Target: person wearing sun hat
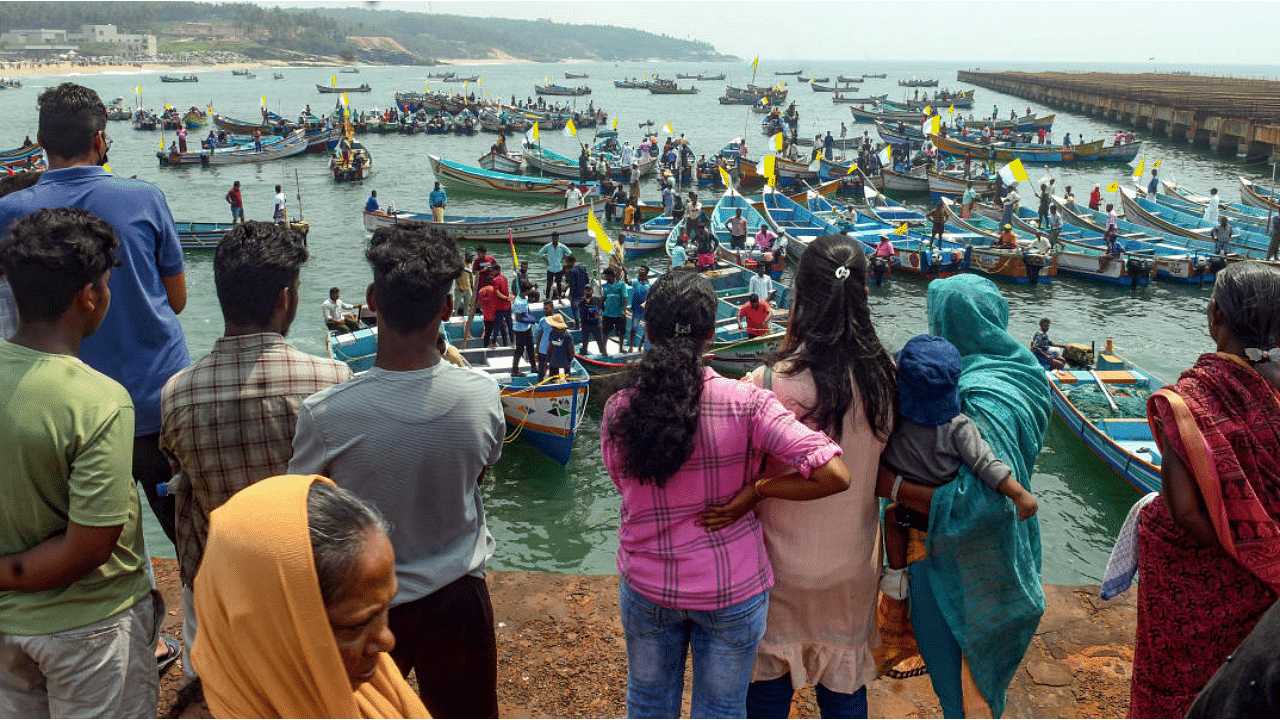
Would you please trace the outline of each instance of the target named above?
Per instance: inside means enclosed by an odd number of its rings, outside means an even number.
[[[961,370],[960,352],[949,340],[931,335],[920,335],[909,340],[897,356],[898,411],[900,418],[881,457],[881,463],[899,479],[930,487],[939,487],[953,480],[962,466],[967,466],[990,487],[1013,500],[1020,520],[1033,516],[1038,508],[1033,495],[1014,479],[1009,466],[995,455],[972,420],[961,412],[958,386]],[[907,529],[928,530],[928,517],[894,503],[885,510],[885,542],[889,565],[882,579],[882,591],[898,600],[906,598]]]
[[[561,374],[568,376],[574,353],[573,337],[568,332],[567,325],[559,313],[545,317],[547,322],[551,329],[548,345],[546,369],[549,376]],[[541,382],[542,375],[538,378]]]

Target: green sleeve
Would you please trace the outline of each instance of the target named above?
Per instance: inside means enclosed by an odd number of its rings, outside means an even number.
[[[126,524],[137,505],[137,492],[132,473],[132,460],[134,429],[134,407],[130,404],[116,402],[95,427],[85,428],[79,435],[83,439],[79,450],[71,460],[69,483],[70,499],[68,515],[70,521],[89,527],[106,527]]]

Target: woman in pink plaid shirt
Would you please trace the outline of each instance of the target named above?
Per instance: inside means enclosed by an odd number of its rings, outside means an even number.
[[[846,490],[850,482],[838,445],[821,432],[807,428],[769,391],[723,377],[701,365],[701,356],[715,329],[717,298],[709,280],[691,273],[669,273],[655,283],[646,301],[648,332],[653,346],[636,365],[627,387],[607,402],[602,432],[603,459],[622,498],[617,562],[620,575],[620,609],[628,648],[628,717],[679,717],[686,655],[692,644],[693,666],[692,717],[745,717],[747,691],[758,643],[763,635],[773,577],[759,521],[751,510],[765,496],[808,501]],[[758,479],[766,453],[797,469],[784,475]]]

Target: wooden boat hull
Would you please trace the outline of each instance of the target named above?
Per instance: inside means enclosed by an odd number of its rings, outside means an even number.
[[[887,166],[881,169],[882,181],[884,190],[905,193],[921,194],[930,192],[930,180],[928,176],[924,176],[899,172]]]
[[[263,150],[257,151],[252,145],[233,149],[217,149],[213,152],[203,151],[197,153],[173,154],[161,151],[156,153],[161,167],[199,166],[206,167],[218,165],[266,162],[294,156],[302,153],[307,149],[308,141],[305,131],[299,130],[287,137],[278,139],[268,143],[263,143]]]
[[[591,93],[591,89],[586,86],[571,88],[555,85],[544,86],[542,85],[535,85],[535,94],[539,95],[556,96],[583,96]]]
[[[323,94],[358,93],[366,93],[371,92],[371,87],[366,84],[356,87],[333,87],[316,84],[317,91]]]
[[[586,247],[592,240],[587,230],[589,204],[525,216],[511,217],[451,217],[446,215],[443,222],[435,224],[430,213],[379,210],[374,212],[364,212],[364,228],[371,232],[379,227],[395,225],[404,222],[422,223],[438,227],[461,241],[489,243],[495,245],[506,245],[510,236],[516,243],[541,245],[551,241],[551,233],[559,233],[561,242],[570,246]]]
[[[478,161],[479,166],[484,169],[511,174],[517,174],[522,171],[524,162],[523,156],[519,154],[512,155],[495,153],[491,151],[480,157]]]
[[[476,191],[495,193],[507,197],[520,197],[553,201],[561,199],[570,185],[582,184],[558,178],[544,178],[510,174],[476,168],[440,158],[434,155],[428,155],[435,176],[447,184]],[[589,193],[599,196],[598,183],[586,183]]]
[[[179,221],[175,223],[183,250],[214,250],[225,234],[232,229],[233,223]],[[290,221],[290,227],[303,234],[304,238],[309,232],[309,223],[302,221]]]
[[[1046,371],[1049,382],[1051,404],[1055,413],[1079,440],[1142,494],[1159,491],[1161,487],[1160,466],[1162,458],[1153,439],[1145,415],[1135,411],[1120,417],[1103,417],[1085,410],[1106,405],[1105,399],[1095,392],[1100,383],[1089,371]],[[1122,390],[1127,396],[1150,392],[1162,386],[1163,382],[1129,363],[1121,361],[1119,369],[1099,370],[1097,377],[1110,389]],[[1099,366],[1108,366],[1104,353],[1100,359]],[[1086,395],[1097,395],[1096,402],[1094,398],[1086,399]]]
[[[1241,201],[1258,208],[1280,211],[1280,202],[1274,189],[1268,189],[1244,177],[1239,177]]]
[[[589,390],[589,377],[585,369],[575,359],[567,379],[561,382],[538,383],[535,376],[524,375],[513,377],[509,375],[511,348],[494,351],[483,348],[461,350],[473,369],[486,373],[498,381],[505,418],[509,426],[521,436],[561,465],[566,465],[570,458],[576,433],[586,406]],[[327,333],[326,341],[330,357],[345,362],[355,373],[363,372],[373,366],[377,349],[377,327],[341,334]]]

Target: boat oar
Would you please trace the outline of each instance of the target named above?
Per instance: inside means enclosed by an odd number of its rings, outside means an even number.
[[[1105,384],[1094,369],[1090,369],[1089,372],[1094,379],[1113,411],[1119,412],[1118,406],[1109,390],[1107,388]]]

